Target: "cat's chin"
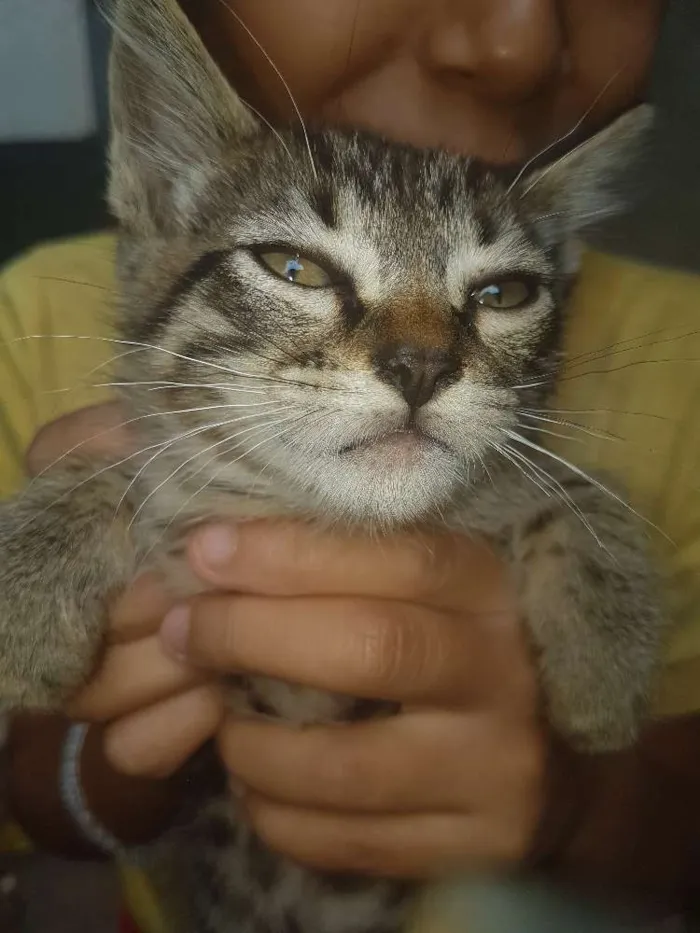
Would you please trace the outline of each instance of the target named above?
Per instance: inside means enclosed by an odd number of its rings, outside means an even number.
[[[458,457],[440,441],[397,430],[370,441],[346,447],[334,455],[320,458],[311,477],[307,474],[313,495],[323,512],[352,523],[367,523],[396,526],[423,520],[441,510],[453,499],[460,482],[461,469]]]

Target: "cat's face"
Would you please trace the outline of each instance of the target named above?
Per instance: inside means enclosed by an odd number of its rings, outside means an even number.
[[[520,406],[539,404],[552,378],[562,319],[562,302],[572,271],[574,221],[588,209],[582,184],[567,184],[566,167],[509,180],[473,162],[386,144],[369,136],[278,134],[253,120],[229,90],[215,81],[210,62],[187,58],[189,84],[181,83],[182,61],[168,68],[179,107],[142,99],[147,56],[116,51],[113,201],[126,227],[122,282],[130,310],[127,338],[154,348],[135,355],[128,366],[132,381],[161,381],[163,391],[137,388],[141,408],[174,412],[158,421],[174,436],[187,433],[188,471],[221,488],[240,475],[240,465],[307,507],[331,517],[385,524],[417,520],[442,510],[452,497],[501,458]],[[123,0],[122,7],[144,35],[144,6],[162,18],[174,15],[168,0]],[[186,119],[172,127],[194,85],[208,95],[190,127]],[[585,170],[601,161],[601,145],[592,148]],[[132,145],[140,129],[142,147]]]
[[[440,507],[509,440],[502,430],[513,425],[531,383],[547,382],[560,322],[559,300],[568,271],[560,268],[558,252],[540,243],[516,192],[508,196],[506,183],[478,166],[443,156],[387,146],[374,139],[330,135],[312,139],[315,175],[303,144],[288,138],[292,159],[273,137],[255,147],[255,159],[245,166],[223,164],[185,206],[193,229],[184,263],[175,271],[168,239],[139,268],[153,284],[170,280],[166,295],[149,306],[141,304],[129,337],[170,350],[138,354],[141,375],[183,385],[152,395],[171,410],[213,405],[222,407],[174,416],[184,429],[209,422],[240,419],[197,436],[202,449],[222,437],[231,439],[209,453],[221,483],[226,481],[226,462],[239,458],[330,514],[385,521],[414,520]],[[192,389],[197,382],[216,388]]]

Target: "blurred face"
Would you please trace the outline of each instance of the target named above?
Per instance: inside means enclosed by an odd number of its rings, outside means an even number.
[[[269,119],[276,122],[294,120],[295,113],[282,81],[245,28],[253,34],[285,79],[307,121],[369,129],[395,140],[422,146],[436,146],[498,162],[519,162],[570,131],[599,97],[585,123],[586,133],[598,128],[642,97],[665,0],[293,0],[183,0],[185,9],[241,95]]]

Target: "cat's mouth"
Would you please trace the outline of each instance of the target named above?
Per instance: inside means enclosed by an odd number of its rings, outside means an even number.
[[[393,430],[382,433],[370,438],[362,438],[354,442],[347,444],[340,448],[338,452],[341,456],[364,451],[380,454],[399,455],[397,454],[411,455],[430,447],[448,450],[447,445],[436,437],[417,427],[409,427]]]

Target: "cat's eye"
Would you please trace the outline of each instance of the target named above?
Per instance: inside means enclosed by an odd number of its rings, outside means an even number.
[[[537,292],[537,285],[531,281],[524,279],[514,279],[490,283],[472,291],[470,297],[478,306],[498,310],[511,310],[519,308],[529,303],[535,296]]]
[[[302,255],[292,252],[276,250],[258,252],[257,255],[261,263],[274,274],[294,284],[312,288],[320,288],[327,287],[332,284],[331,276],[320,266]]]

